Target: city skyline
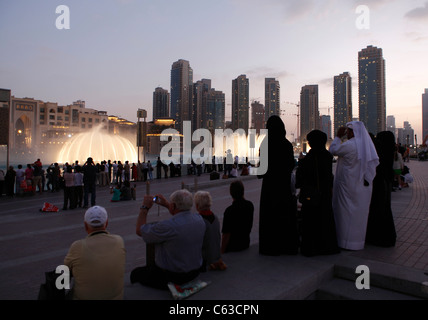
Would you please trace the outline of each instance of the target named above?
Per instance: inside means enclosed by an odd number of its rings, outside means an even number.
[[[30,97],[65,105],[80,99],[86,101],[89,108],[100,109],[135,122],[138,108],[146,109],[151,120],[154,88],[161,87],[170,92],[171,63],[180,59],[188,60],[193,68],[193,80],[211,79],[214,88],[225,93],[226,120],[231,121],[231,81],[244,73],[249,80],[249,100],[263,101],[265,78],[274,78],[280,82],[281,103],[288,136],[296,132],[296,117],[289,115],[297,113],[296,107],[285,102],[299,103],[301,87],[311,84],[319,84],[319,109],[321,115],[327,115],[333,104],[333,80],[335,75],[349,72],[352,78],[353,116],[358,118],[358,52],[370,45],[382,48],[386,66],[386,114],[395,116],[398,127],[408,120],[422,141],[422,109],[421,96],[428,85],[423,66],[428,46],[428,31],[424,27],[428,21],[428,6],[426,1],[378,0],[364,1],[322,1],[236,0],[211,2],[187,1],[182,4],[165,0],[156,2],[125,0],[112,0],[94,3],[46,1],[37,4],[29,1],[0,3],[0,39],[4,45],[0,70],[0,87],[10,89],[15,97]],[[59,30],[55,27],[56,7],[62,3],[70,8],[70,30]],[[370,23],[367,30],[356,25],[360,16],[355,8],[364,3],[369,10]]]

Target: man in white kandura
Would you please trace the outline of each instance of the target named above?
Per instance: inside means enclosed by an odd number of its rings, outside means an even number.
[[[379,159],[374,144],[363,123],[358,120],[347,123],[346,127],[339,128],[337,135],[330,147],[330,151],[333,155],[338,156],[336,172],[334,181],[332,202],[336,225],[338,241],[339,247],[349,250],[360,250],[364,248],[367,223],[372,192],[372,183],[376,173],[376,168],[379,163]],[[342,143],[342,139],[346,136],[346,141]]]

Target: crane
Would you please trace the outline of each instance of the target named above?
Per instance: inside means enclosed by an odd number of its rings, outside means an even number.
[[[296,103],[285,101],[286,104],[293,105],[297,107],[298,111],[297,116],[296,114],[297,118],[297,137],[295,138],[299,139],[300,135],[300,131],[299,133],[300,127],[299,129],[300,125],[300,121],[299,123],[300,117],[300,102]]]

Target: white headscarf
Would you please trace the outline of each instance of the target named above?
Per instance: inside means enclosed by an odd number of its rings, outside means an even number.
[[[361,121],[353,121],[348,123],[347,122],[347,127],[353,129],[354,134],[354,138],[356,141],[357,146],[358,158],[361,162],[360,173],[360,179],[363,178],[371,184],[376,174],[376,168],[379,164],[379,158],[376,151],[374,144],[364,125]]]

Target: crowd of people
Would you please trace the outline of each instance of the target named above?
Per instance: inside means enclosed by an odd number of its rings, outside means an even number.
[[[54,163],[44,167],[39,158],[33,163],[27,164],[25,169],[21,163],[15,169],[12,165],[5,171],[0,168],[0,196],[2,196],[4,190],[6,195],[11,197],[18,196],[25,194],[33,194],[45,192],[58,192],[72,186],[71,178],[68,176],[67,186],[65,177],[69,174],[70,167],[73,174],[80,172],[82,174],[82,167],[78,160],[72,163],[66,162],[64,164]],[[151,181],[155,179],[181,177],[182,173],[181,165],[172,163],[166,164],[158,158],[153,166],[150,160],[134,163],[127,161],[113,160],[104,160],[93,164],[94,168],[91,173],[95,176],[94,182],[96,186],[102,187],[107,186],[122,189],[124,182],[142,182]],[[223,177],[233,178],[239,175],[238,170],[242,170],[241,175],[249,175],[249,165],[238,164],[238,159],[235,157],[233,164],[226,164],[226,157],[224,157],[224,164],[216,164],[214,156],[213,158],[213,164],[196,164],[193,162],[187,166],[187,174],[200,176],[202,173],[221,172],[225,171]],[[80,178],[74,184],[80,188],[83,184]]]
[[[280,117],[271,116],[266,124],[270,136],[262,142],[261,151],[268,143],[268,171],[257,178],[262,179],[259,213],[259,254],[270,256],[302,254],[308,256],[338,254],[341,250],[362,250],[366,243],[384,247],[394,246],[397,238],[391,207],[391,196],[397,174],[401,174],[394,164],[400,158],[393,134],[387,131],[378,133],[376,137],[370,135],[361,121],[353,121],[339,129],[330,147],[326,148],[327,134],[315,129],[306,136],[310,148],[309,152],[295,161],[292,144],[286,138],[285,126]],[[225,253],[246,250],[250,245],[250,234],[253,227],[254,205],[244,197],[244,185],[240,179],[233,179],[229,190],[232,202],[225,210],[222,223],[211,209],[213,201],[209,192],[201,191],[193,194],[184,189],[175,191],[167,200],[162,194],[144,196],[136,222],[136,232],[146,243],[154,246],[154,263],[136,267],[130,274],[130,282],[167,290],[169,282],[179,285],[196,279],[200,273],[209,270],[226,270],[227,266],[222,257]],[[73,295],[77,299],[104,299],[123,298],[123,274],[126,252],[122,237],[107,233],[108,216],[105,209],[96,205],[96,185],[116,185],[111,189],[112,201],[121,201],[122,189],[129,188],[131,180],[140,181],[154,179],[150,172],[154,170],[149,162],[142,166],[139,174],[134,168],[135,164],[108,161],[100,164],[104,171],[99,168],[90,157],[82,167],[77,163],[63,167],[64,191],[64,209],[79,206],[88,207],[91,193],[90,207],[85,214],[84,221],[88,237],[73,244],[64,262],[71,270],[76,280]],[[147,223],[147,214],[154,205],[167,208],[172,217],[155,223]],[[97,250],[109,263],[108,267],[95,261],[87,252]],[[226,175],[231,175],[233,166],[222,167]],[[336,171],[333,172],[333,157],[337,157]],[[161,165],[157,170],[164,170],[169,166]],[[80,188],[76,198],[76,180]],[[39,160],[27,169],[41,164]],[[110,277],[108,282],[101,281],[104,277]],[[195,205],[196,213],[191,210]],[[162,178],[158,171],[157,178]]]

